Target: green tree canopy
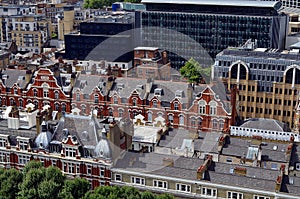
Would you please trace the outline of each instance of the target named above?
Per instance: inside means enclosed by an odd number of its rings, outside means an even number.
[[[81,198],[90,190],[90,186],[89,182],[85,179],[80,178],[76,178],[71,180],[66,180],[60,194],[59,195],[60,198],[65,199],[65,198],[72,199],[76,199]]]
[[[6,170],[2,169],[0,171],[0,198],[11,199],[15,199],[19,190],[19,184],[22,183],[22,177],[23,177],[21,172],[15,169],[10,169]]]
[[[205,68],[200,65],[195,59],[191,58],[190,60],[186,62],[186,63],[180,70],[180,74],[185,78],[191,83],[204,83],[210,79],[211,73],[211,68]]]

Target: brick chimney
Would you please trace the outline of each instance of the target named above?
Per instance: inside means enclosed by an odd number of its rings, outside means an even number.
[[[259,145],[257,146],[261,145],[262,141],[262,136],[255,135],[253,136],[252,137],[251,144],[254,145]]]
[[[204,179],[204,175],[210,165],[211,165],[212,161],[212,155],[208,155],[207,159],[206,159],[202,165],[197,169],[197,179],[199,180]]]
[[[162,52],[162,57],[163,63],[164,65],[168,63],[169,62],[167,52],[165,51]]]
[[[242,167],[235,167],[234,169],[234,173],[238,175],[245,176],[246,176],[247,172],[247,169]]]

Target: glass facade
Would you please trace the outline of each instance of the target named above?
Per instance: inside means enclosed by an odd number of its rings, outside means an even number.
[[[193,41],[191,40],[186,43],[186,41],[181,43],[180,39],[174,38],[170,35],[163,35],[159,29],[161,27],[174,30],[187,35],[202,45],[202,46],[213,59],[221,51],[229,46],[239,46],[249,39],[257,39],[259,47],[264,47],[281,48],[283,40],[280,37],[285,37],[286,31],[281,30],[286,28],[287,18],[285,15],[277,15],[273,10],[259,16],[233,14],[229,14],[230,8],[226,7],[227,14],[220,14],[217,9],[212,9],[210,13],[201,13],[179,12],[153,11],[143,11],[141,16],[142,36],[143,46],[153,46],[156,44],[160,44],[160,46],[155,46],[162,48],[167,45],[178,50],[175,52],[181,52],[188,57],[193,57],[197,56],[201,57],[201,55],[193,55],[192,49],[189,48]],[[179,56],[170,52],[170,56],[173,66],[181,66],[184,62]],[[157,31],[143,31],[148,27],[157,27]],[[147,5],[147,9],[152,7]]]

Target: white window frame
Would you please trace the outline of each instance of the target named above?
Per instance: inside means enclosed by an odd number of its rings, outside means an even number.
[[[18,164],[23,165],[27,164],[30,160],[30,156],[24,155],[20,155],[19,153],[18,158]]]
[[[0,162],[10,162],[10,154],[9,153],[3,152],[1,150],[0,155]]]
[[[76,174],[79,174],[80,172],[80,164],[78,162],[76,165]]]
[[[122,174],[115,174],[114,177],[115,181],[120,182],[122,181]]]
[[[87,175],[92,175],[92,165],[88,165],[90,164],[86,165],[86,171]]]
[[[204,100],[200,100],[202,101],[199,101],[199,114],[206,114],[206,102]]]
[[[231,191],[227,191],[227,199],[243,199],[243,193]],[[235,193],[236,197],[233,196]]]
[[[103,177],[105,176],[105,168],[104,167],[100,167],[100,176]]]
[[[254,195],[253,198],[254,199],[270,199],[270,197],[258,195]]]
[[[132,176],[131,177],[131,183],[137,185],[145,186],[145,178],[138,177]]]
[[[210,115],[217,115],[217,102],[213,101],[212,100],[209,104],[210,108]]]
[[[72,173],[75,174],[75,164],[73,163],[68,163],[68,167],[67,165],[68,169],[68,173]]]
[[[174,102],[174,110],[179,110],[179,103],[178,102]]]
[[[182,192],[191,193],[191,185],[179,183],[176,183],[176,190]]]
[[[1,147],[5,148],[6,146],[6,140],[8,139],[4,138],[0,138],[0,147]]]
[[[28,142],[23,140],[20,140],[19,142],[19,146],[20,150],[27,150],[27,146]]]
[[[66,147],[65,148],[65,155],[68,157],[76,157],[76,151],[77,149],[76,148]]]
[[[153,187],[155,187],[161,189],[168,189],[168,185],[167,181],[155,180],[153,180]]]
[[[201,195],[210,197],[215,198],[217,198],[217,189],[213,188],[203,187],[201,189]]]

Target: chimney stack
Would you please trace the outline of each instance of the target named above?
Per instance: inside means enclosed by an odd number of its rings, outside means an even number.
[[[31,80],[32,75],[32,71],[30,70],[26,70],[26,73],[25,78],[26,84],[28,84]]]
[[[36,130],[37,134],[39,134],[41,130],[40,125],[41,125],[42,117],[41,113],[39,112],[38,111],[36,118]]]

